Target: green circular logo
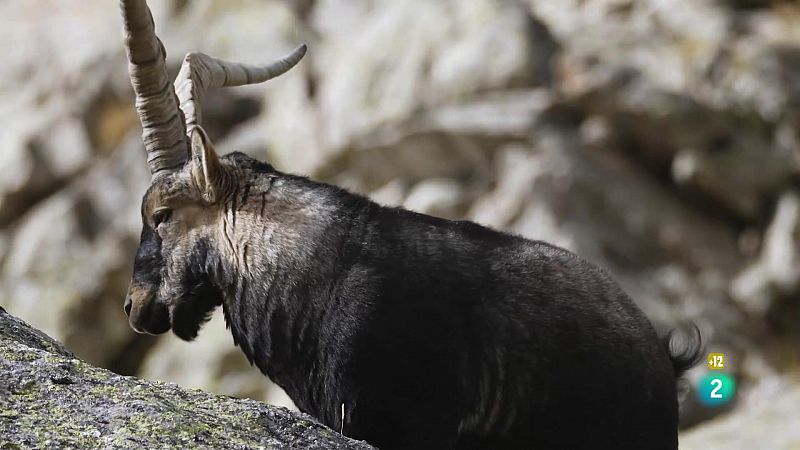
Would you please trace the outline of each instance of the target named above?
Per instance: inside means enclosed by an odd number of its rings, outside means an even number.
[[[736,383],[733,377],[725,373],[715,373],[713,372],[706,375],[700,380],[697,391],[699,400],[704,406],[715,407],[725,405],[733,399],[736,389]]]

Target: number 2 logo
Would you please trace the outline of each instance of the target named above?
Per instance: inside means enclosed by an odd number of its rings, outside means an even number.
[[[729,374],[716,372],[708,374],[702,378],[697,386],[697,398],[702,404],[708,407],[716,407],[724,405],[730,402],[734,397],[736,389],[736,380]]]
[[[718,378],[715,378],[711,380],[711,385],[716,387],[710,391],[710,398],[715,399],[722,399],[723,395],[718,392],[723,388],[723,384],[722,380]]]

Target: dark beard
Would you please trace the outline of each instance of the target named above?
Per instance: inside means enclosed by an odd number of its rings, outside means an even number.
[[[174,334],[183,340],[190,341],[196,338],[200,329],[211,317],[216,307],[222,305],[222,297],[220,292],[207,279],[197,281],[188,286],[188,290],[186,294],[179,299],[171,312],[171,326]]]

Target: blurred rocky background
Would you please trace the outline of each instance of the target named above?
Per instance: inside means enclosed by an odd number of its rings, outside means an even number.
[[[366,193],[377,201],[440,216],[470,220],[564,246],[610,270],[660,329],[693,321],[699,325],[711,350],[726,352],[728,369],[740,382],[736,401],[723,409],[705,409],[695,401],[690,387],[706,370],[702,367],[690,372],[684,395],[682,448],[798,448],[798,431],[769,426],[771,416],[800,415],[800,150],[800,5],[790,1],[744,0],[507,0],[167,0],[150,1],[173,75],[186,51],[199,50],[231,60],[264,63],[306,41],[311,49],[303,62],[287,75],[263,85],[211,92],[204,111],[209,133],[222,151],[242,150],[282,168]],[[64,342],[79,357],[112,371],[281,404],[289,400],[245,362],[218,314],[191,345],[172,336],[142,337],[129,330],[121,307],[140,230],[139,203],[149,180],[124,57],[118,3],[105,0],[0,1],[0,306]]]

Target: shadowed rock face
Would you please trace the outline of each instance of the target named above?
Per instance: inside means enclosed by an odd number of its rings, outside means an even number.
[[[166,448],[260,449],[283,448],[324,449],[371,449],[367,444],[349,439],[321,425],[308,416],[250,400],[243,400],[183,389],[175,385],[147,381],[118,375],[89,365],[77,359],[59,343],[0,309],[0,448],[113,448],[117,449]]]

